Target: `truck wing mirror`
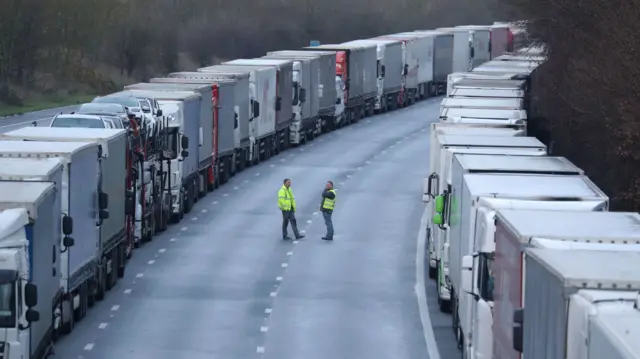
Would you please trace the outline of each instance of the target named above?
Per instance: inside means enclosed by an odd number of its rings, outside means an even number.
[[[403,75],[406,75],[404,76],[408,75],[409,70],[407,69],[409,68],[408,65],[409,64],[405,64],[404,66]]]
[[[29,308],[25,313],[25,318],[28,323],[38,322],[40,318],[39,313],[38,311]]]
[[[37,286],[31,283],[27,283],[24,288],[24,292],[25,302],[26,306],[31,308],[36,306],[38,302],[38,293]]]
[[[62,218],[62,226],[63,234],[65,235],[69,235],[73,233],[73,218],[65,214]]]
[[[70,247],[72,247],[75,243],[75,242],[74,238],[68,236],[64,236],[63,239],[63,246],[67,248]]]
[[[300,90],[299,99],[302,103],[306,102],[306,89],[302,88]]]
[[[104,210],[108,208],[108,194],[104,192],[99,192],[99,200],[98,198],[99,205],[99,209]]]
[[[163,111],[160,109],[158,109],[156,113],[157,118],[158,117],[161,117],[163,115]]]
[[[282,100],[281,102],[282,98],[280,97],[279,96],[276,100],[275,109],[276,111],[280,111],[282,106]]]
[[[104,220],[109,218],[109,211],[105,209],[101,209],[99,212],[99,218],[101,222]]]
[[[381,67],[381,77],[385,77],[386,67],[387,66],[383,65]]]
[[[342,100],[341,102],[341,98],[337,97],[339,98],[337,98],[335,103],[339,105],[340,103],[341,105]]]
[[[183,157],[183,159],[188,157],[189,156],[189,152],[186,150],[182,150],[181,153],[181,157]]]
[[[257,101],[253,101],[252,106],[253,114],[253,118],[258,118],[256,117],[260,116],[260,103]]]
[[[523,336],[524,312],[524,308],[521,308],[514,311],[513,316],[513,326],[512,331],[513,343],[513,349],[521,353],[523,352]]]
[[[182,138],[181,143],[181,147],[183,150],[187,150],[189,147],[189,139],[188,137],[183,135]]]

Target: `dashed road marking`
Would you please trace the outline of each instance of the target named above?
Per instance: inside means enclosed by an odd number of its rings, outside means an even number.
[[[259,176],[261,174],[259,172],[255,174],[255,176]]]
[[[165,248],[162,248],[158,250],[159,253],[163,253],[167,251],[166,250]]]
[[[198,220],[198,217],[195,217],[191,218],[192,221],[194,221]]]
[[[272,297],[276,297],[277,296],[277,292],[271,292],[270,295]]]
[[[292,256],[293,254],[293,252],[289,251],[288,253],[287,251],[287,256]]]
[[[106,328],[108,324],[106,323],[100,323],[98,327],[100,329],[104,329]]]
[[[283,277],[279,276],[277,277],[276,278],[277,281],[282,281],[283,279]]]
[[[223,196],[223,197],[227,197],[228,195],[228,193],[224,193]]]
[[[349,178],[353,177],[350,175],[345,176],[348,178]]]
[[[282,262],[281,267],[284,268],[288,267],[288,263],[283,263]]]
[[[249,182],[249,180],[245,180],[242,182],[247,183]]]
[[[365,161],[366,164],[370,164],[372,162],[370,161]]]
[[[272,168],[276,166],[273,164],[271,164],[270,167],[272,167]]]
[[[264,326],[263,326],[260,328],[261,332],[266,332],[268,331],[268,327]]]
[[[380,153],[385,154],[386,154],[386,150],[384,150]]]
[[[265,348],[260,346],[258,346],[256,351],[258,352],[256,353],[265,353]]]
[[[232,188],[235,190],[238,190],[240,188],[236,186],[237,187]]]
[[[186,231],[187,229],[187,227],[183,227],[182,226],[181,231]]]
[[[141,278],[145,275],[142,273],[138,273],[136,276],[136,278]]]
[[[115,305],[111,307],[111,311],[115,311],[119,310],[120,306],[119,305]]]
[[[307,220],[306,223],[310,224],[311,222],[312,224],[312,220]]]
[[[148,264],[151,265],[155,263],[155,260],[152,260],[148,261]]]
[[[294,242],[293,240],[293,244],[298,244],[299,241],[295,240]]]
[[[361,167],[357,167],[357,170],[361,170],[363,168]]]
[[[265,314],[271,314],[272,312],[272,308],[266,308],[265,310]]]
[[[203,210],[202,208],[201,213],[203,213],[203,214],[208,212],[208,210],[204,209]]]
[[[217,201],[213,201],[212,204],[216,204],[219,202]]]
[[[84,348],[85,351],[91,351],[94,347],[95,346],[94,343],[89,343],[85,345]]]
[[[176,238],[170,238],[169,242],[170,241],[171,242],[175,242],[176,240]]]
[[[129,294],[133,291],[130,289],[125,289],[124,292],[124,294]]]

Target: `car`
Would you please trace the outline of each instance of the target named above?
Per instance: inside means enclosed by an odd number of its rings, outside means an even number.
[[[116,126],[116,128],[122,129],[125,128],[125,124],[128,123],[128,108],[120,104],[110,103],[86,103],[81,105],[75,112],[76,113],[93,115],[106,116],[113,119]]]
[[[126,107],[130,111],[136,115],[137,117],[141,117],[143,112],[142,111],[140,103],[138,99],[134,97],[128,96],[103,96],[101,97],[97,97],[92,100],[92,103],[115,104],[119,104]]]
[[[60,114],[55,116],[52,120],[49,127],[79,128],[102,128],[113,129],[117,128],[114,122],[114,117],[73,113],[75,114]]]

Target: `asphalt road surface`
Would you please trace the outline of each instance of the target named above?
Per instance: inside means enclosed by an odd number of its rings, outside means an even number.
[[[429,123],[437,119],[440,99],[431,99],[407,109],[363,120],[357,124],[320,137],[311,143],[285,152],[238,175],[227,184],[199,201],[192,212],[180,223],[134,252],[124,277],[102,302],[98,303],[76,327],[72,334],[56,343],[54,359],[119,359],[233,359],[256,358],[281,359],[421,359],[460,358],[454,343],[450,316],[438,312],[434,284],[415,262],[420,251],[418,237],[424,206],[421,200],[421,183],[428,169]],[[282,241],[281,236],[281,215],[277,207],[277,192],[284,178],[291,178],[293,192],[296,198],[298,226],[308,237],[299,241]],[[327,179],[334,181],[338,194],[334,219],[336,233],[334,242],[321,241],[325,228],[319,208],[321,191]],[[20,121],[9,124],[12,130],[46,118],[54,113],[19,115]]]
[[[37,122],[38,126],[48,127],[53,117],[62,112],[66,113],[74,111],[78,108],[78,105],[73,105],[71,106],[61,107],[18,115],[6,117],[0,117],[0,133],[8,132],[26,126],[31,126],[33,121]]]

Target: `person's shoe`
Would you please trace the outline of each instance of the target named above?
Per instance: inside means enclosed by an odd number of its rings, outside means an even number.
[[[283,239],[284,240],[288,240],[292,239],[292,238],[288,236],[284,236]]]
[[[296,236],[296,240],[297,238],[298,240],[306,237],[305,236],[304,234],[298,234],[300,235]]]
[[[332,241],[333,239],[334,238],[330,237],[324,236],[326,237],[323,237],[320,239],[328,241]]]

